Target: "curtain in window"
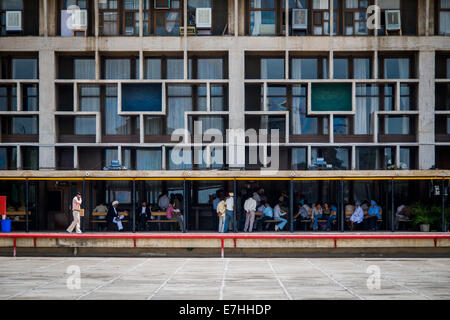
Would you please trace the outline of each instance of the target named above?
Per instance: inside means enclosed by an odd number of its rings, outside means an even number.
[[[387,58],[389,59],[384,59],[384,78],[387,79],[407,79],[410,77],[409,70],[410,72],[409,65],[409,58]]]
[[[223,60],[221,59],[207,59],[199,58],[197,62],[197,78],[200,79],[223,79]]]
[[[175,164],[172,157],[173,149],[169,149],[168,152],[168,170],[185,170],[192,169],[192,150],[179,150],[179,149],[175,151],[177,153],[176,157],[180,157],[181,159],[181,164]],[[187,161],[182,160],[186,157]],[[186,154],[183,153],[186,152]],[[175,155],[174,158],[175,160]]]
[[[400,0],[379,0],[378,4],[381,10],[382,9],[400,9]]]
[[[157,58],[148,58],[150,59],[146,59],[146,67],[145,78],[148,79],[162,79],[161,70],[161,59]]]
[[[295,170],[302,170],[306,169],[307,164],[306,157],[307,155],[306,148],[293,148],[292,151],[292,169]]]
[[[328,9],[328,4],[329,0],[313,0],[313,9]]]
[[[105,69],[106,67],[105,75],[105,79],[131,79],[130,69],[131,70],[130,64],[130,60],[128,59],[106,59],[105,62]]]
[[[37,79],[37,60],[35,59],[12,59],[12,78],[15,79]]]
[[[370,63],[370,59],[366,58],[355,58],[353,62],[354,66],[354,79],[370,79],[370,72],[371,68]]]
[[[409,117],[405,116],[401,116],[403,117],[385,117],[385,134],[409,134]]]
[[[345,3],[345,8],[350,9],[355,9],[359,7],[358,4],[358,0],[346,0]]]
[[[102,12],[103,16],[103,35],[108,36],[113,36],[118,35],[118,29],[119,31],[118,24],[118,13],[116,12]]]
[[[446,129],[447,134],[450,134],[450,116],[448,116],[447,119],[447,131]]]
[[[95,79],[95,60],[93,59],[75,59],[74,62],[74,69],[75,79]]]
[[[162,125],[162,119],[158,117],[146,117],[144,118],[145,124],[144,122],[145,131],[145,135],[162,135],[163,130]]]
[[[29,147],[23,149],[23,168],[27,170],[37,170],[39,166],[38,164],[39,162],[39,157],[38,148],[36,147]]]
[[[215,85],[211,84],[210,88],[211,92],[210,91],[211,99],[211,104],[210,106],[212,111],[224,111],[228,108],[225,106],[224,91],[224,85]]]
[[[284,74],[284,59],[261,59],[261,79],[284,79],[285,75]]]
[[[294,79],[318,79],[318,63],[317,59],[313,58],[303,58],[301,59],[292,59],[292,73],[291,78]]]
[[[306,102],[306,97],[292,97],[292,126],[293,126],[292,130],[294,135],[307,134],[318,134],[318,119],[314,117],[307,117]]]
[[[112,161],[114,161],[118,160],[118,149],[105,149],[105,162],[104,166],[108,166],[110,165]]]
[[[378,96],[379,92],[379,87],[375,85],[357,85],[356,92],[356,111],[354,121],[354,126],[355,134],[373,134],[373,129],[372,118],[374,112],[379,110],[379,100]]]
[[[95,135],[96,133],[96,118],[94,117],[75,117],[75,134],[78,135]]]
[[[439,33],[441,35],[450,35],[450,11],[442,11],[441,13],[440,11],[439,22],[440,20]]]
[[[22,135],[25,134],[37,134],[38,132],[37,128],[38,124],[37,121],[37,117],[13,117],[12,120],[12,134]]]
[[[106,97],[105,108],[105,133],[108,135],[131,135],[131,118],[127,116],[122,116],[118,115],[117,97]]]
[[[138,149],[140,150],[136,150],[136,170],[161,170],[161,158],[162,160],[161,154],[161,150],[148,150]]]
[[[175,129],[185,128],[184,119],[184,114],[188,111],[192,111],[192,90],[191,86],[187,85],[177,85],[175,86],[168,86],[168,102],[167,125],[167,133],[172,134]]]
[[[184,66],[183,59],[167,59],[167,79],[183,79],[184,77]]]
[[[222,117],[218,116],[211,116],[205,117],[207,116],[203,117],[199,117],[195,120],[197,121],[201,121],[202,125],[202,133],[204,133],[209,129],[216,129],[220,130],[223,134],[225,134],[224,130],[225,130],[224,120]]]
[[[83,111],[100,111],[100,87],[98,86],[86,85],[79,85],[80,95],[80,110]]]
[[[410,161],[411,157],[410,156],[410,149],[408,148],[400,148],[400,168],[403,169],[410,169],[411,164]]]
[[[4,0],[0,1],[0,8],[3,10],[22,10],[24,9],[23,4],[23,0]]]
[[[357,170],[375,170],[379,169],[378,153],[376,148],[366,148],[362,147],[360,148],[356,148],[356,162]],[[360,188],[354,188],[355,192],[355,193],[359,191]],[[364,191],[364,188],[362,188],[362,191]],[[357,198],[360,199],[365,199],[363,198]]]

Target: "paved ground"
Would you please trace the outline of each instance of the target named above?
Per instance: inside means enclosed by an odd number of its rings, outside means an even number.
[[[0,299],[200,299],[376,299],[450,299],[450,259],[386,259],[342,258],[338,259],[300,258],[267,259],[261,258],[193,258],[189,259],[177,258],[19,258],[0,257]],[[77,288],[77,270],[81,272],[81,287]]]

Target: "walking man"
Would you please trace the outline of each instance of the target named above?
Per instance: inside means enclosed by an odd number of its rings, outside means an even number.
[[[82,201],[80,192],[78,192],[76,196],[73,198],[72,203],[73,221],[69,227],[67,228],[67,232],[72,233],[74,228],[76,228],[76,232],[77,234],[81,234],[82,233],[80,227],[80,215],[81,205]]]

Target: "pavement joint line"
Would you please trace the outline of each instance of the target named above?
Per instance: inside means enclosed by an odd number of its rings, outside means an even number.
[[[428,276],[427,271],[419,267],[415,268],[413,268],[409,266],[400,264],[393,261],[387,260],[388,263],[397,265],[398,266],[405,268],[414,270],[415,271],[421,271],[423,275],[424,276],[431,279],[435,279],[436,278],[432,276]]]
[[[390,277],[387,276],[382,273],[381,272],[381,277],[384,278],[395,285],[399,286],[415,294],[416,295],[422,296],[429,300],[433,300],[432,298],[420,292],[406,286],[394,280]],[[348,261],[352,264],[363,269],[364,269],[363,264],[357,264],[352,261]]]
[[[358,295],[358,294],[335,279],[321,268],[321,267],[316,265],[309,260],[311,259],[307,259],[305,260],[315,268],[325,275],[331,280],[335,283],[354,296],[361,300],[365,300],[362,296]]]
[[[156,289],[146,300],[150,300],[157,294],[158,294],[161,289],[186,265],[191,259],[186,259],[183,264],[176,269],[175,272],[170,275],[161,285],[161,286]]]
[[[75,300],[79,300],[83,298],[106,286],[109,284],[111,284],[122,277],[123,276],[135,270],[146,263],[151,259],[149,258],[147,258],[147,259],[133,267],[126,271],[113,278],[106,282],[87,292],[77,297]]]
[[[223,274],[222,281],[220,289],[220,293],[219,300],[223,300],[223,293],[225,286],[226,274],[228,270],[228,267],[230,260],[231,259],[227,258],[225,264]]]
[[[3,299],[8,300],[9,300],[19,296],[21,296],[31,291],[37,290],[52,284],[60,280],[62,278],[58,277],[56,279],[50,280],[36,287],[25,290],[14,295],[9,296]],[[106,262],[107,261],[111,260],[111,258],[107,258],[109,259],[104,259],[101,261],[92,265],[86,267],[84,271],[86,271],[99,265]]]
[[[269,259],[266,259],[266,263],[267,262],[275,277],[279,284],[283,290],[285,294],[288,298],[289,300],[293,300],[292,296],[291,296],[276,272],[272,264]]]

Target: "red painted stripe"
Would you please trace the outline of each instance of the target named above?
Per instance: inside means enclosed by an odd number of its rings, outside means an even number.
[[[9,233],[7,234],[0,234],[0,238],[47,238],[60,239],[64,238],[69,239],[330,239],[334,240],[339,239],[435,239],[450,239],[450,234],[130,234],[126,234],[122,233],[118,234],[76,234],[54,233]]]

